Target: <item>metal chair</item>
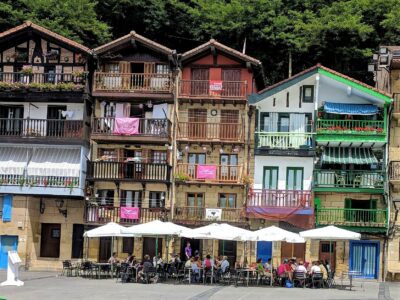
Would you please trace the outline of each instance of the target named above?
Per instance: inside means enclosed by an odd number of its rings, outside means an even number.
[[[62,271],[61,276],[65,276],[65,273],[67,277],[72,276],[72,272],[74,269],[70,260],[65,260],[61,263],[63,264],[63,268]]]
[[[144,277],[143,278],[144,283],[148,283],[147,284],[151,283],[151,280],[154,280],[157,276],[157,271],[155,267],[149,267],[148,269],[143,272]]]
[[[313,274],[312,273],[311,282],[312,288],[316,288],[315,287],[317,284],[320,288],[324,286],[323,275],[323,273],[321,272],[317,272]]]
[[[306,278],[307,280],[306,274],[303,272],[294,272],[293,277],[293,282],[295,287],[298,286],[305,288],[306,282]]]
[[[335,272],[333,271],[329,272],[328,273],[328,279],[326,281],[326,286],[329,288],[331,288],[335,286],[336,284],[334,278]]]

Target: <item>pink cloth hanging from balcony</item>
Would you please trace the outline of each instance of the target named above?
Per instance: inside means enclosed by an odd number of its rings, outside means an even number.
[[[196,178],[199,179],[216,179],[217,170],[217,166],[215,165],[198,165],[197,167],[197,171]]]
[[[134,135],[139,133],[139,118],[115,118],[114,130],[113,131],[114,134],[123,135]]]
[[[120,218],[123,219],[138,220],[139,218],[139,208],[137,207],[121,207],[120,210]]]

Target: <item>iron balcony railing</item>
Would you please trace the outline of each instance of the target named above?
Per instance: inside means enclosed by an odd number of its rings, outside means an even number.
[[[164,93],[168,93],[172,91],[172,77],[171,73],[164,74],[150,73],[116,73],[94,72],[93,90],[96,92],[137,92]]]
[[[121,133],[116,126],[116,118],[112,117],[105,117],[101,118],[92,118],[92,136],[100,135],[121,136],[121,135],[134,137],[135,136],[151,136],[159,138],[162,137],[171,137],[171,121],[167,119],[151,119],[139,118],[139,125],[136,132],[131,134],[125,134]]]
[[[0,72],[0,82],[12,84],[13,83],[18,83],[26,85],[33,84],[53,84],[70,83],[78,85],[83,85],[86,83],[87,75],[86,73],[77,74],[71,73],[38,73],[16,72]],[[37,85],[38,89],[41,85]]]
[[[289,149],[308,149],[313,147],[314,133],[309,133],[303,132],[305,133],[285,132],[256,132],[256,147],[259,148],[282,149],[284,150]]]
[[[217,208],[221,209],[221,213],[220,217],[209,213],[207,214],[207,208],[203,207],[185,206],[179,206],[175,208],[174,220],[184,222],[219,222],[217,221],[234,223],[243,222],[246,220],[244,210],[240,208]]]
[[[383,209],[358,209],[336,208],[317,208],[315,213],[316,221],[316,225],[337,225],[341,226],[364,227],[386,227],[387,223],[387,210]]]
[[[178,139],[183,140],[191,140],[214,141],[244,142],[244,134],[243,124],[239,123],[216,123],[194,122],[178,122]]]
[[[98,180],[131,180],[140,181],[163,182],[168,182],[170,179],[170,174],[171,166],[167,164],[159,163],[126,162],[102,161],[94,162],[90,160],[87,164],[87,179]]]
[[[82,139],[84,132],[84,122],[81,120],[67,120],[35,119],[20,119],[0,118],[0,137],[12,137],[35,138],[55,138]]]
[[[247,206],[264,207],[271,207],[292,208],[307,207],[311,207],[311,190],[276,190],[262,189],[260,190],[250,190],[248,197]]]
[[[384,121],[366,120],[335,120],[317,119],[317,134],[340,134],[363,135],[372,135],[370,134],[384,135],[386,134],[384,126]]]
[[[236,81],[202,80],[181,80],[179,88],[179,97],[189,97],[212,98],[225,98],[242,99],[247,100],[247,81]]]
[[[381,189],[384,188],[385,175],[385,171],[355,171],[333,170],[323,170],[314,170],[314,187],[319,188],[370,188],[372,189],[377,188]]]
[[[36,187],[49,187],[66,188],[70,188],[70,189],[79,187],[80,182],[78,177],[60,176],[49,176],[27,175],[0,174],[0,185],[7,186],[18,186],[25,187],[23,186]]]
[[[87,203],[85,207],[85,222],[88,224],[106,224],[110,222],[113,222],[121,224],[134,224],[145,223],[156,220],[168,221],[169,217],[169,213],[168,209],[164,208],[142,208],[144,207],[137,208],[137,213],[133,216],[128,214],[124,211],[124,207],[118,207],[111,205],[101,206],[103,205],[95,205]]]

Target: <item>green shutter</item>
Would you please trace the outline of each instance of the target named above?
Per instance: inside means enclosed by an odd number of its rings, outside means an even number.
[[[376,222],[377,220],[377,199],[371,199],[370,204],[370,208],[376,211],[371,212],[370,220],[373,222]]]
[[[352,199],[345,198],[345,202],[344,219],[347,221],[353,221],[352,213],[351,209],[352,205]]]
[[[321,199],[319,197],[315,197],[317,198],[314,198],[314,205],[317,210],[321,208]]]

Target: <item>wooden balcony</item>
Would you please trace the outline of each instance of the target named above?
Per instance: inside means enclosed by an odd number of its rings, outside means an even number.
[[[109,180],[114,181],[119,180],[145,182],[161,182],[168,183],[170,180],[170,172],[171,168],[168,164],[154,163],[127,162],[100,161],[96,162],[91,161],[87,163],[87,180],[103,180],[107,181]]]
[[[181,80],[179,87],[179,98],[210,99],[246,100],[248,91],[247,90],[248,86],[247,81],[238,81],[206,80]]]
[[[216,208],[221,210],[221,218],[211,217],[210,214],[207,214],[207,208],[203,207],[197,207],[179,206],[175,208],[173,221],[184,224],[193,224],[193,225],[210,222],[211,223],[217,222],[240,223],[246,223],[245,211],[241,208]]]
[[[215,142],[238,143],[244,143],[244,125],[240,123],[215,123],[193,122],[178,122],[178,140],[184,141],[205,142]]]
[[[361,232],[363,228],[378,228],[385,232],[387,224],[387,209],[357,209],[335,208],[317,208],[315,215],[316,221],[316,225],[319,226],[331,225],[358,228],[359,228]]]
[[[107,206],[101,206],[86,204],[85,209],[85,215],[84,219],[86,224],[106,224],[110,222],[113,222],[126,225],[133,225],[143,223],[145,223],[156,220],[167,221],[169,220],[169,211],[165,208],[139,208],[139,213],[138,218],[134,219],[127,218],[122,214],[123,217],[121,217],[121,207]]]
[[[238,165],[205,165],[182,163],[178,163],[176,167],[175,178],[176,182],[193,183],[222,184],[242,184],[242,166]]]
[[[256,147],[259,148],[282,149],[282,150],[297,149],[309,149],[313,147],[314,133],[309,133],[303,132],[305,133],[283,132],[256,132]]]
[[[29,139],[29,143],[33,140],[58,141],[60,140],[69,141],[73,140],[82,141],[86,136],[84,122],[81,120],[62,120],[40,119],[16,119],[0,118],[0,140],[18,141],[25,142]]]
[[[9,91],[18,91],[41,92],[49,92],[72,91],[78,91],[82,92],[86,83],[87,74],[83,73],[78,75],[70,73],[37,73],[7,72],[0,72],[0,91],[6,92]]]
[[[31,187],[68,188],[72,189],[79,187],[79,177],[55,176],[34,176],[18,175],[4,174],[0,174],[0,186],[20,186],[21,188],[27,186]]]
[[[273,190],[263,189],[261,190],[250,190],[248,197],[247,206],[262,207],[292,208],[311,208],[311,190]]]
[[[385,176],[385,172],[380,170],[374,171],[355,171],[333,170],[314,170],[314,191],[341,191],[356,192],[379,193],[383,193],[384,189]]]
[[[138,93],[142,94],[151,93],[172,93],[172,73],[165,74],[149,73],[113,73],[95,72],[93,82],[93,92],[95,96],[104,93]]]
[[[386,143],[386,130],[384,121],[366,120],[335,120],[317,119],[316,139],[317,143],[323,145],[328,143],[331,145],[335,145],[335,143],[347,143],[356,146],[363,143]]]
[[[116,118],[110,117],[105,117],[103,118],[93,118],[92,120],[91,139],[99,141],[101,140],[106,141],[127,141],[148,142],[164,144],[170,142],[171,132],[171,122],[167,119],[148,119],[142,118],[138,119],[139,123],[136,132],[133,132],[125,134],[121,133],[121,131],[117,129],[116,122]]]

